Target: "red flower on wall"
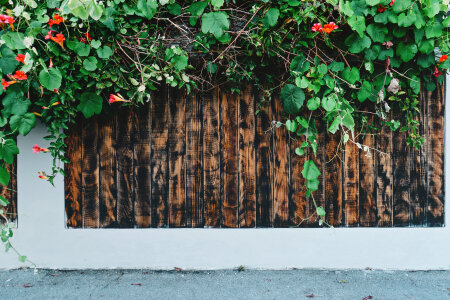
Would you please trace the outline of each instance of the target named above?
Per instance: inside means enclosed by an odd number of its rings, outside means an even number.
[[[436,65],[433,73],[433,75],[436,77],[438,77],[443,74],[441,72],[437,67]]]
[[[380,4],[378,4],[377,12],[378,11],[380,13],[384,12],[384,11],[388,9]]]
[[[49,152],[50,150],[46,148],[42,148],[37,145],[36,143],[32,148],[34,154],[35,153],[43,152],[46,153],[44,152]]]
[[[319,23],[315,23],[311,29],[311,31],[315,32],[319,31],[320,33],[322,30],[322,25]]]
[[[16,71],[14,75],[12,75],[13,78],[19,80],[26,80],[27,78],[27,76],[24,71]]]
[[[91,40],[92,40],[92,39],[91,35],[87,32],[85,33],[84,34],[86,38],[86,39]]]
[[[38,172],[39,176],[38,177],[42,179],[46,179],[45,180],[49,179],[45,174],[44,172]]]
[[[14,58],[19,62],[25,64],[24,59],[25,61],[25,55],[23,54],[19,54]]]
[[[442,55],[439,59],[439,63],[443,63],[444,62],[448,59],[448,56],[446,55]]]
[[[330,22],[330,23],[324,25],[322,31],[324,34],[328,34],[335,30],[339,28],[334,22]]]
[[[16,83],[18,81],[6,81],[6,80],[2,78],[1,83],[2,87],[3,85],[3,90],[7,90],[5,89],[12,84]]]
[[[0,28],[3,28],[4,24],[9,24],[12,29],[14,28],[13,25],[13,24],[15,21],[15,19],[11,16],[0,14]]]
[[[50,17],[48,22],[50,29],[54,24],[58,25],[64,21],[64,20],[60,15],[56,14],[55,15],[54,13],[53,18],[52,20]]]
[[[52,34],[56,32],[50,29],[45,37],[46,40],[50,39],[61,46],[64,49],[63,42],[65,39],[64,35],[62,34],[56,34],[55,38]]]
[[[108,104],[111,104],[115,102],[128,102],[130,101],[126,100],[119,95],[119,96],[112,94],[110,94],[110,97],[108,102],[110,103]]]

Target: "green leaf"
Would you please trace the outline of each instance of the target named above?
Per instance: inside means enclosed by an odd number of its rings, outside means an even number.
[[[401,13],[398,17],[398,25],[402,27],[410,27],[416,20],[416,15],[413,10],[405,15],[405,13]]]
[[[349,51],[353,53],[359,53],[363,51],[365,49],[370,47],[371,45],[371,39],[366,35],[365,35],[361,38],[358,34],[354,33],[353,33],[345,40],[345,44],[349,47]]]
[[[89,10],[89,14],[91,17],[93,19],[97,21],[101,18],[104,10],[104,6],[103,5],[99,5],[96,1],[90,1]]]
[[[371,82],[365,81],[364,80],[361,89],[358,91],[357,96],[357,97],[360,102],[364,102],[370,96],[372,91],[372,87],[370,83]]]
[[[354,67],[351,69],[347,67],[344,70],[342,73],[342,78],[346,81],[351,84],[355,84],[356,82],[360,80],[360,74],[359,70],[355,67]]]
[[[265,25],[271,27],[275,26],[278,20],[280,13],[278,9],[276,8],[270,8],[266,13],[263,18],[262,21],[264,24]]]
[[[94,49],[98,49],[101,45],[101,41],[97,40],[93,40],[91,41],[91,45]]]
[[[316,211],[317,215],[321,217],[325,217],[326,214],[325,210],[322,206],[318,206],[320,207],[317,207]]]
[[[433,39],[429,39],[427,40],[422,40],[419,44],[419,51],[422,53],[426,54],[430,53],[434,50],[435,46],[435,40]]]
[[[431,19],[432,18],[439,13],[441,9],[440,10],[441,1],[439,0],[431,0],[429,4],[428,3],[424,9],[424,11],[426,16]],[[447,1],[447,5],[448,7],[448,3]]]
[[[136,14],[142,17],[144,17],[148,19],[152,19],[158,8],[158,3],[154,0],[138,0],[137,5],[137,9]]]
[[[302,89],[296,86],[291,84],[287,84],[282,88],[281,93],[281,99],[283,102],[284,109],[286,113],[290,114],[294,114],[299,112],[301,107],[303,104],[305,99],[305,95]]]
[[[98,62],[96,58],[94,57],[89,57],[83,61],[83,66],[86,70],[91,71],[93,71],[97,69],[97,64]]]
[[[364,31],[366,30],[365,17],[363,16],[358,16],[354,15],[348,19],[348,23],[352,29],[358,33],[361,38],[364,36]]]
[[[12,164],[14,160],[14,156],[18,154],[19,150],[17,146],[15,141],[12,139],[6,139],[4,143],[0,145],[0,158],[3,158],[4,161],[9,164]]]
[[[310,160],[307,161],[306,160],[303,166],[302,175],[305,179],[309,180],[313,180],[318,178],[319,177],[321,173],[315,164],[314,161]]]
[[[24,38],[24,34],[20,32],[8,31],[8,32],[2,35],[2,39],[5,43],[6,46],[12,50],[17,50],[26,49],[26,47],[23,42]]]
[[[180,5],[176,3],[172,4],[167,5],[168,11],[171,14],[177,16],[181,14],[182,9]]]
[[[211,12],[203,15],[202,18],[201,29],[203,33],[211,33],[217,38],[222,36],[224,30],[228,30],[230,24],[228,20],[228,16],[226,13],[222,12]]]
[[[306,181],[306,185],[307,189],[311,190],[312,191],[317,191],[319,186],[320,182],[319,180],[315,178],[316,179],[308,180]]]
[[[388,28],[387,30],[386,26],[380,24],[372,23],[367,28],[367,32],[374,42],[378,42],[381,43],[385,42],[386,38],[386,34],[388,33]]]
[[[185,69],[186,68],[188,64],[188,60],[187,56],[183,55],[175,55],[171,60],[171,62],[176,70],[180,71]]]
[[[25,256],[19,255],[18,258],[19,261],[23,263],[25,263],[27,259],[27,256]]]
[[[102,105],[103,103],[102,98],[98,95],[94,93],[90,92],[86,92],[81,95],[81,98],[80,103],[77,107],[78,111],[82,112],[85,117],[85,118],[89,118],[93,116],[95,114],[100,114],[102,109]]]
[[[342,125],[346,127],[351,130],[353,130],[355,125],[353,117],[350,112],[347,111],[342,119]]]
[[[345,66],[346,65],[342,62],[333,61],[329,66],[329,69],[334,72],[339,72],[343,70],[344,70]]]
[[[89,16],[89,12],[91,1],[92,0],[71,0],[69,1],[68,2],[68,7],[71,13],[75,16],[83,20],[87,20]]]
[[[333,96],[329,96],[322,99],[322,106],[327,112],[334,111],[337,105],[337,103]]]
[[[416,45],[412,43],[410,44],[405,44],[404,42],[400,42],[397,47],[396,51],[396,55],[400,57],[403,62],[407,62],[411,60],[415,55],[418,51],[418,49]]]
[[[42,70],[39,74],[39,81],[43,87],[44,86],[47,90],[53,91],[61,86],[62,76],[60,71],[56,68],[51,68],[47,70]]]
[[[320,64],[318,67],[318,72],[323,75],[327,73],[328,71],[328,69],[326,65],[324,64]]]
[[[17,130],[21,135],[26,136],[36,124],[36,116],[32,113],[26,113],[23,115],[13,115],[10,120],[10,125],[12,130]]]
[[[303,55],[298,55],[292,60],[290,65],[290,69],[292,72],[296,72],[302,74],[310,69],[310,64]]]
[[[411,0],[396,0],[393,5],[392,7],[394,12],[397,13],[401,12],[405,10],[410,6],[411,6],[412,2]]]
[[[298,123],[294,121],[290,120],[287,120],[286,123],[286,129],[291,132],[295,132],[296,131],[298,127]]]
[[[220,9],[223,5],[224,4],[224,0],[211,0],[211,4],[212,4],[215,10],[216,10]]]
[[[72,50],[79,55],[79,56],[84,57],[88,56],[90,52],[91,47],[87,44],[76,41],[70,41],[66,44],[68,48]]]
[[[366,4],[370,6],[374,6],[380,4],[381,0],[366,0]]]
[[[425,29],[425,34],[427,39],[433,38],[437,38],[441,37],[443,28],[442,24],[441,24],[437,22],[433,22],[426,25],[428,26]]]
[[[218,68],[217,64],[210,62],[208,62],[206,68],[206,70],[212,74],[216,73],[216,72]]]
[[[420,82],[420,78],[416,77],[418,76],[413,76],[409,82],[411,88],[415,94],[419,94],[420,92],[421,85]]]
[[[19,64],[19,63],[15,58],[15,53],[5,45],[0,48],[1,50],[0,67],[0,71],[4,74],[9,74],[13,73]]]
[[[320,98],[316,97],[312,98],[310,98],[307,102],[307,106],[309,110],[313,111],[319,108],[321,103]]]
[[[1,194],[0,197],[0,206],[6,207],[9,203],[9,201],[5,199]]]
[[[434,53],[431,53],[427,55],[419,55],[418,59],[417,60],[417,65],[418,65],[423,68],[427,68],[435,64],[435,58]]]
[[[305,153],[304,149],[302,149],[298,147],[295,149],[295,154],[299,156],[305,155],[303,154]]]
[[[9,172],[8,171],[5,167],[0,167],[0,184],[7,186],[9,184],[10,176]]]
[[[338,117],[337,115],[331,124],[328,128],[328,131],[333,134],[335,134],[338,129],[339,129],[339,125],[341,124],[341,120],[342,121],[340,116],[338,114]]]
[[[24,97],[22,92],[10,92],[3,98],[2,103],[3,104],[2,115],[5,119],[11,115],[21,115],[26,113],[28,109],[28,108],[31,104],[30,100]]]
[[[195,16],[199,16],[203,14],[204,10],[207,6],[207,2],[205,1],[198,1],[200,2],[195,2],[189,6],[186,10],[188,12],[192,15]]]
[[[109,58],[113,53],[112,49],[108,46],[106,46],[98,48],[96,52],[97,52],[98,57],[104,59],[109,59]]]

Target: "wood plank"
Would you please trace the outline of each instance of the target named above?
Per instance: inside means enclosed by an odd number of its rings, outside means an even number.
[[[134,184],[134,212],[135,224],[137,227],[146,228],[151,226],[151,152],[151,103],[149,102],[137,108],[134,114],[134,126],[133,130],[134,138],[133,148]]]
[[[410,183],[409,179],[410,175],[409,170],[410,163],[408,153],[408,147],[406,141],[407,136],[405,132],[401,132],[398,130],[393,133],[393,166],[395,166],[393,170],[393,221],[393,225],[403,227],[409,225],[409,218],[410,214],[409,207],[409,191]]]
[[[426,92],[421,92],[419,96],[420,106],[420,111],[418,115],[415,119],[420,122],[419,131],[420,136],[424,137],[425,141],[421,148],[418,150],[413,147],[409,147],[410,165],[410,193],[409,197],[410,201],[410,207],[409,226],[424,226],[426,217],[425,213],[427,202],[427,169],[428,171],[427,163],[428,155],[426,139],[426,130],[428,121],[427,108],[427,101]]]
[[[252,92],[251,87],[247,86],[241,93],[239,97],[238,116],[239,114],[239,133],[238,137],[239,141],[239,226],[243,228],[251,228],[256,226],[256,178],[255,143],[255,104]]]
[[[359,215],[359,165],[358,161],[359,153],[359,148],[355,144],[349,141],[344,145],[344,176],[343,180],[344,202],[344,225],[349,227],[358,225]]]
[[[290,154],[289,147],[289,138],[285,127],[281,127],[275,130],[274,139],[275,150],[274,157],[275,174],[274,183],[275,188],[274,193],[274,227],[286,227],[290,225],[289,214],[289,201],[288,197],[289,193],[289,184],[290,180],[289,163]],[[280,98],[277,95],[273,100],[277,122],[278,121],[284,122],[286,118],[283,115],[283,110]]]
[[[341,137],[340,133],[332,134],[327,131],[326,136],[325,163],[325,194],[326,198],[325,205],[326,216],[325,219],[328,224],[335,227],[340,226],[342,221],[343,205],[342,193],[343,193],[342,177],[343,171],[343,155],[340,143],[341,141]]]
[[[255,140],[256,160],[256,208],[256,227],[273,227],[273,205],[274,189],[273,185],[274,181],[274,169],[273,164],[274,160],[273,151],[273,135],[272,122],[274,119],[271,104],[270,102],[260,107],[259,113],[256,117],[256,136]]]
[[[325,197],[326,199],[325,190],[325,186],[324,182],[326,177],[325,150],[325,145],[326,127],[321,119],[317,119],[315,124],[317,131],[317,151],[315,157],[314,154],[310,149],[307,159],[312,159],[321,173],[318,178],[319,182],[318,190],[313,193],[314,199],[316,203],[317,207],[325,208]],[[311,197],[309,200],[309,216],[315,216],[309,219],[309,227],[318,227],[319,218],[316,213],[316,208],[314,205],[313,200]]]
[[[439,85],[428,100],[428,151],[428,194],[427,217],[427,225],[431,227],[444,226],[444,113],[445,85]]]
[[[221,181],[222,211],[221,226],[229,228],[230,227],[239,227],[239,173],[238,134],[238,98],[236,94],[227,93],[223,92],[221,96],[221,140],[222,144],[221,151],[222,164],[221,177]]]
[[[301,173],[305,161],[307,157],[306,154],[299,156],[295,154],[295,150],[298,146],[300,148],[304,140],[304,137],[299,137],[295,134],[289,133],[291,139],[290,150],[291,155],[290,178],[290,186],[289,209],[290,220],[294,226],[300,225],[302,227],[307,226],[307,218],[309,214],[309,207],[310,203],[308,198],[305,197],[306,187],[306,182]]]
[[[378,149],[384,153],[376,154],[377,172],[377,182],[376,186],[377,194],[377,225],[380,227],[391,227],[393,224],[393,176],[393,165],[392,156],[393,152],[392,137],[392,131],[386,125],[379,134],[378,145]],[[392,112],[387,115],[388,122],[392,119]]]
[[[168,142],[169,150],[169,209],[170,213],[169,220],[169,226],[177,228],[186,227],[186,193],[185,189],[186,169],[185,165],[186,147],[185,141],[186,137],[185,108],[185,97],[176,89],[169,89],[169,138]]]
[[[203,169],[202,126],[202,98],[198,95],[193,95],[188,97],[186,104],[186,186],[187,226],[195,228],[204,226],[203,209],[203,188],[202,173]]]
[[[162,92],[157,93],[153,99],[152,104],[152,123],[151,164],[152,174],[151,191],[152,227],[167,227],[169,222],[168,191],[168,178],[169,174],[168,153],[167,145],[168,143],[168,107],[167,88],[163,88]]]
[[[220,99],[218,94],[219,90],[215,90],[211,93],[204,93],[203,102],[204,111],[203,116],[203,158],[204,168],[203,173],[204,179],[204,209],[205,227],[220,227],[220,216],[221,212],[220,201],[220,137],[219,133],[220,127]]]
[[[9,184],[10,194],[10,203],[8,206],[7,213],[9,217],[11,222],[15,222],[17,226],[17,203],[17,156],[14,157],[14,163],[9,166],[8,170],[10,173],[10,180]]]
[[[377,149],[375,135],[370,132],[362,133],[359,137],[359,143],[363,145],[363,150],[359,150],[359,225],[365,227],[372,227],[376,226],[376,217],[377,213],[376,208],[376,189],[375,185],[376,175],[375,154],[372,149]],[[374,115],[369,115],[367,118],[368,125],[372,126],[374,119]],[[364,146],[370,147],[365,149]]]
[[[133,177],[134,176],[133,167],[133,107],[123,107],[118,111],[117,126],[117,189],[117,223],[120,228],[130,228],[134,227],[134,220],[133,193],[134,186]]]
[[[67,227],[76,228],[82,227],[82,186],[81,182],[82,166],[82,125],[81,119],[77,119],[75,123],[70,125],[66,133],[65,144],[67,145],[66,154],[66,158],[71,162],[64,165],[65,171],[64,184],[65,182],[65,199],[66,223]]]
[[[117,122],[116,112],[113,112],[113,115],[107,117],[99,122],[99,146],[100,168],[99,172],[100,182],[100,227],[116,227],[117,212],[116,208],[117,192],[116,177],[117,179],[116,158],[116,145],[117,131],[116,120]]]
[[[98,150],[98,121],[97,117],[93,117],[88,120],[83,120],[82,139],[83,154],[82,161],[82,218],[83,216],[82,226],[86,228],[98,228],[100,219],[99,208],[99,162],[97,148]]]

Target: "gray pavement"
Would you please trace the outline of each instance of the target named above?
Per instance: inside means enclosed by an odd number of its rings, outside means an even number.
[[[309,299],[434,299],[450,299],[450,271],[417,271],[413,272],[361,270],[357,271],[301,270],[268,271],[248,270],[194,271],[104,270],[65,271],[61,270],[39,270],[36,275],[33,269],[21,269],[17,270],[0,270],[0,299],[146,299]]]

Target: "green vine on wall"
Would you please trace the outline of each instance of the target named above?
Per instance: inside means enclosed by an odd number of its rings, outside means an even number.
[[[150,99],[151,92],[164,85],[183,89],[187,92],[204,92],[220,85],[239,93],[241,82],[251,83],[258,88],[260,95],[259,109],[263,109],[275,94],[280,94],[286,116],[284,120],[275,120],[274,127],[284,126],[302,145],[295,150],[296,155],[307,156],[301,173],[306,180],[306,195],[312,198],[320,224],[324,223],[325,209],[316,205],[312,193],[318,189],[320,172],[314,162],[317,149],[317,125],[322,123],[330,134],[340,134],[341,144],[354,143],[365,152],[384,151],[360,144],[354,136],[361,131],[380,131],[383,127],[407,132],[407,143],[419,149],[424,141],[418,130],[419,93],[422,88],[433,90],[442,82],[449,66],[449,35],[448,0],[332,0],[310,1],[303,0],[255,1],[212,0],[198,1],[152,0],[49,0],[45,1],[25,0],[14,1],[0,0],[0,61],[1,81],[0,184],[8,186],[10,175],[7,168],[19,151],[15,142],[17,135],[27,135],[39,119],[48,127],[50,146],[46,149],[35,145],[33,152],[50,153],[54,160],[51,170],[40,172],[37,176],[52,183],[57,174],[64,174],[62,163],[69,163],[65,157],[64,131],[80,114],[87,118],[110,111],[114,105],[141,105]],[[7,223],[1,227],[0,236],[8,251],[12,234],[11,225]],[[390,119],[390,109],[402,111],[400,120]],[[0,207],[8,206],[8,200],[0,196]],[[376,122],[368,123],[368,115],[376,116]],[[0,215],[9,220],[5,209],[0,209]]]

